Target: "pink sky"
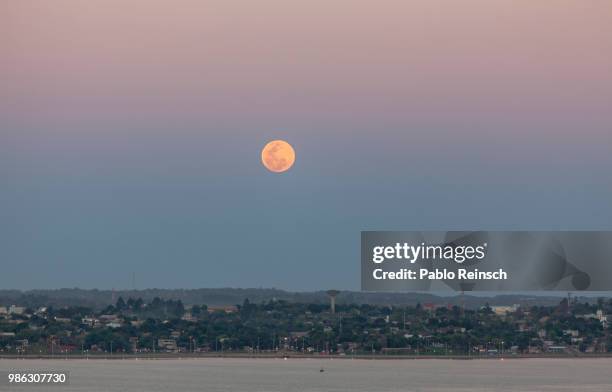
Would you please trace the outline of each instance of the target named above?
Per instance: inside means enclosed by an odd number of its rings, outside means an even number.
[[[22,110],[41,115],[40,120],[52,120],[74,111],[94,115],[103,110],[108,114],[134,110],[148,114],[192,115],[209,110],[215,114],[241,113],[264,116],[273,112],[304,114],[350,109],[377,117],[401,117],[406,110],[428,114],[473,110],[527,114],[571,110],[594,115],[602,114],[612,99],[612,3],[608,1],[514,1],[334,1],[148,1],[18,1],[3,2],[0,22],[4,80],[1,95],[11,103],[19,114]]]
[[[610,168],[612,164],[612,0],[422,0],[346,0],[139,1],[121,0],[2,0],[0,4],[0,218],[1,260],[8,260],[0,277],[2,287],[123,287],[115,271],[129,269],[153,287],[259,286],[304,289],[356,286],[359,230],[367,229],[609,229],[612,220]],[[296,149],[297,161],[289,172],[275,176],[261,166],[260,149],[272,139],[287,139]],[[187,274],[166,274],[169,261]]]

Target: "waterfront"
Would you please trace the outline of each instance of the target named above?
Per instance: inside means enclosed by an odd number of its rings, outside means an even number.
[[[437,360],[393,360],[387,361],[339,359],[279,359],[206,358],[200,359],[147,360],[138,359],[120,360],[18,360],[8,359],[0,360],[0,371],[45,369],[70,372],[69,385],[61,387],[27,386],[9,387],[7,391],[36,391],[53,390],[101,392],[128,391],[162,391],[253,392],[257,391],[288,392],[349,391],[353,392],[448,391],[612,391],[612,380],[609,374],[612,364],[612,358],[566,359],[541,358],[537,359]]]

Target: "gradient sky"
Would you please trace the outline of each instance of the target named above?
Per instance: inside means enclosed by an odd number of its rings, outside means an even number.
[[[131,275],[136,272],[136,288],[273,287],[295,290],[359,288],[359,239],[361,230],[535,229],[612,229],[612,2],[605,0],[419,1],[287,0],[154,1],[150,0],[48,1],[8,0],[0,3],[0,288],[131,288]],[[276,137],[290,142],[296,148],[297,162],[288,174],[268,173],[260,163],[260,148]]]

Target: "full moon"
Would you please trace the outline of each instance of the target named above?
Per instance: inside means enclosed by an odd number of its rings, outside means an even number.
[[[261,155],[261,159],[264,166],[269,170],[276,173],[284,172],[291,168],[295,161],[295,152],[292,146],[284,140],[273,140],[266,144],[262,150]]]

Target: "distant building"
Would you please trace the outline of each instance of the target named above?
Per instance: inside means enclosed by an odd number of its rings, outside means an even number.
[[[608,322],[608,315],[603,314],[603,312],[602,310],[598,310],[596,314],[597,317],[602,324],[604,328],[607,328]]]
[[[491,306],[491,309],[496,315],[500,316],[504,316],[510,313],[512,313],[516,312],[519,307],[519,305],[514,304],[516,305],[508,306]]]
[[[130,347],[132,352],[136,352],[138,348],[138,346],[139,338],[136,336],[134,336],[129,338]]]
[[[69,318],[55,317],[55,321],[59,323],[70,323],[71,321],[71,319]]]
[[[603,314],[603,310],[596,310],[598,311],[594,314],[590,314],[576,315],[576,318],[587,319],[595,319],[599,320],[604,328],[607,328],[608,324],[608,315]]]
[[[566,346],[556,345],[552,345],[554,346],[550,346],[546,347],[546,351],[550,353],[562,353],[567,351],[567,347]]]
[[[121,325],[121,319],[116,315],[101,315],[99,318],[102,323],[108,327],[113,328],[119,328]]]
[[[95,325],[99,324],[99,320],[95,318],[91,317],[84,317],[86,318],[82,318],[81,323],[90,327],[94,327]]]
[[[192,315],[190,311],[186,312],[185,312],[181,318],[182,320],[186,321],[193,322],[197,321],[197,318]]]
[[[171,352],[177,352],[178,348],[175,340],[173,339],[158,339],[158,347],[160,351]]]
[[[20,340],[16,340],[15,343],[17,345],[24,349],[28,347],[29,345],[29,340],[27,339],[22,339]]]
[[[105,315],[100,315],[99,318],[102,322],[106,322],[115,321],[118,319],[118,316],[113,314],[103,314]]]
[[[585,340],[581,337],[571,337],[571,343],[573,344],[577,344],[582,342]]]
[[[340,291],[336,290],[329,290],[326,292],[329,297],[330,301],[330,311],[333,315],[335,312],[336,298]]]
[[[21,307],[13,305],[12,304],[9,308],[8,312],[9,314],[13,314],[20,315],[24,313],[25,309],[25,307]]]

